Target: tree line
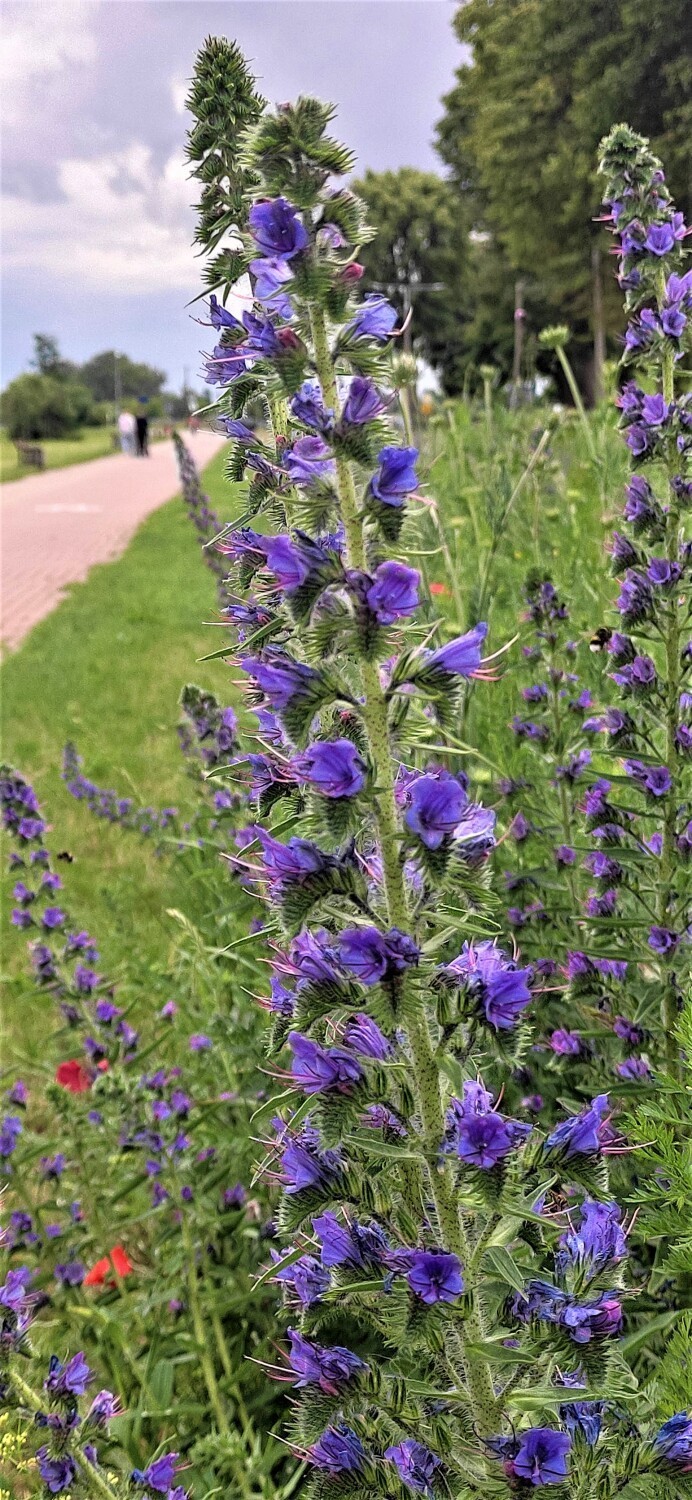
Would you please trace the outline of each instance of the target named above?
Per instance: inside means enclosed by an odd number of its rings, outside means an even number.
[[[614,122],[624,120],[651,139],[653,149],[668,163],[671,191],[684,211],[692,205],[692,11],[687,0],[466,0],[454,15],[454,32],[465,50],[435,133],[443,170],[440,174],[405,168],[395,172],[367,172],[355,186],[367,202],[379,233],[361,252],[370,283],[387,288],[403,316],[412,305],[414,346],[439,372],[446,392],[458,392],[482,364],[494,364],[505,378],[511,375],[516,307],[524,314],[527,359],[535,356],[534,332],[549,323],[568,323],[573,335],[572,351],[584,392],[592,399],[600,394],[604,356],[615,351],[622,310],[609,256],[610,238],[599,221],[600,193],[594,167],[598,142]],[[537,359],[548,369],[551,355],[542,352]]]

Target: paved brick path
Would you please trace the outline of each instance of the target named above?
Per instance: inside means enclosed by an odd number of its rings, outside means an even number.
[[[107,562],[120,555],[143,519],[180,489],[173,444],[168,441],[153,444],[148,460],[117,454],[78,465],[37,474],[3,485],[1,514],[2,586],[0,634],[4,647],[15,648],[33,626],[56,607],[67,584],[83,580],[93,564]],[[199,468],[208,462],[225,440],[213,434],[201,431],[186,439]]]

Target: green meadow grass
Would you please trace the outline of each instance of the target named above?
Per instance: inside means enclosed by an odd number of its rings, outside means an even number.
[[[77,430],[70,438],[41,440],[35,444],[43,449],[47,468],[52,469],[89,461],[113,453],[113,427],[85,427]],[[24,477],[37,471],[33,468],[20,463],[15,445],[9,438],[4,429],[0,429],[0,481],[7,482]]]
[[[178,699],[182,685],[193,680],[225,699],[233,695],[229,668],[221,662],[197,663],[197,658],[217,647],[216,614],[213,578],[204,565],[179,497],[162,506],[142,525],[120,560],[95,568],[5,662],[1,671],[4,758],[33,783],[50,822],[50,850],[72,852],[75,862],[58,864],[66,887],[60,897],[79,926],[88,928],[102,949],[101,971],[125,977],[145,965],[161,966],[169,960],[178,931],[166,908],[185,906],[178,862],[159,856],[147,840],[98,819],[70,796],[61,778],[62,749],[67,739],[75,742],[84,759],[85,775],[142,803],[192,810],[196,798],[177,745]],[[26,934],[8,929],[3,945],[3,971],[17,977],[25,968]],[[204,473],[207,490],[228,516],[233,512],[233,494],[223,480],[220,454]],[[23,1030],[15,984],[4,1008],[14,1032]],[[5,912],[13,880],[3,874]]]

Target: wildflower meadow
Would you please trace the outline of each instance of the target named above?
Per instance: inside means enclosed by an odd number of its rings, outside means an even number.
[[[692,1072],[690,859],[692,855],[692,423],[688,230],[647,139],[615,120],[592,164],[622,303],[620,362],[607,367],[607,398],[585,410],[570,362],[571,329],[547,325],[539,337],[577,401],[517,398],[485,364],[466,395],[418,409],[401,311],[365,278],[361,254],[378,229],[351,182],[355,159],[335,135],[335,109],[311,97],[269,106],[236,44],[210,38],[195,61],[187,155],[198,190],[202,287],[191,287],[214,400],[202,416],[226,437],[222,458],[200,477],[183,434],[177,437],[186,565],[207,587],[207,647],[171,687],[164,773],[135,785],[100,774],[77,730],[55,749],[53,789],[73,842],[66,848],[28,762],[3,766],[0,787],[8,866],[8,1047],[3,1065],[0,1494],[91,1500],[366,1500],[492,1500],[547,1491],[558,1500],[681,1500],[692,1493]],[[109,935],[108,864],[98,864],[101,830],[126,867],[133,925]],[[154,865],[165,896],[166,941],[147,953],[135,894]]]

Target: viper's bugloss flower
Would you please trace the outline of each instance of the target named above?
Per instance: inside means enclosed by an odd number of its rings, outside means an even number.
[[[615,603],[626,624],[632,626],[640,623],[645,620],[650,613],[653,606],[653,597],[650,583],[646,577],[637,571],[631,571],[622,582],[620,593]]]
[[[377,454],[378,470],[370,482],[370,493],[380,502],[393,507],[402,507],[406,495],[416,490],[419,481],[415,469],[415,463],[418,457],[418,449],[411,447],[386,446]]]
[[[310,745],[306,751],[292,760],[291,769],[297,780],[305,782],[326,797],[334,799],[354,797],[362,791],[365,784],[367,768],[356,746],[348,738],[332,741],[318,741]]]
[[[607,1137],[607,1128],[604,1119],[609,1110],[609,1094],[600,1094],[594,1098],[593,1102],[579,1113],[560,1123],[546,1139],[545,1148],[547,1152],[558,1151],[568,1159],[578,1154],[593,1155],[599,1154]]]
[[[308,1095],[330,1090],[349,1093],[362,1077],[362,1071],[356,1059],[343,1048],[325,1049],[316,1042],[296,1032],[291,1032],[287,1038],[293,1054],[291,1077],[295,1085]]]
[[[81,1396],[85,1394],[89,1384],[93,1379],[93,1374],[86,1361],[84,1354],[80,1352],[76,1354],[64,1364],[54,1354],[50,1358],[48,1375],[44,1383],[45,1389],[53,1395],[58,1397],[64,1395]]]
[[[365,1454],[362,1444],[357,1435],[343,1423],[336,1427],[330,1427],[325,1430],[317,1441],[308,1448],[307,1453],[310,1460],[315,1466],[332,1474],[355,1472],[361,1469]]]
[[[18,1139],[22,1132],[23,1126],[20,1118],[16,1116],[6,1116],[0,1123],[0,1158],[5,1160],[12,1155],[16,1147]]]
[[[303,486],[309,487],[333,475],[335,471],[335,464],[329,448],[319,435],[307,435],[297,439],[290,449],[286,450],[283,457],[283,464],[292,483]]]
[[[340,1346],[327,1347],[310,1342],[299,1331],[289,1328],[288,1333],[291,1342],[289,1361],[292,1370],[298,1377],[297,1386],[317,1385],[327,1394],[336,1396],[357,1376],[367,1370],[367,1364],[347,1348]]]
[[[344,330],[354,338],[371,338],[378,342],[385,343],[396,326],[397,318],[396,309],[381,295],[376,293],[366,294],[355,316]]]
[[[579,1208],[579,1220],[560,1237],[556,1265],[561,1269],[568,1265],[584,1264],[595,1271],[602,1269],[605,1265],[617,1263],[627,1255],[627,1242],[621,1225],[622,1213],[618,1204],[612,1201],[604,1203],[587,1198]]]
[[[443,976],[454,981],[460,981],[470,995],[477,1000],[488,1022],[497,1029],[509,1029],[515,1025],[532,998],[529,986],[533,974],[530,968],[520,968],[490,940],[474,944],[465,943],[460,954],[440,971]]]
[[[667,766],[646,765],[637,760],[625,760],[622,765],[625,772],[649,797],[656,799],[666,795],[672,787],[672,778]]]
[[[663,1461],[663,1466],[673,1472],[684,1473],[692,1472],[692,1414],[682,1411],[668,1419],[657,1432],[652,1443],[653,1450],[657,1457]]]
[[[675,951],[680,941],[680,935],[662,925],[655,924],[649,929],[648,940],[649,946],[660,956],[664,956]]]
[[[552,1051],[559,1055],[578,1055],[581,1051],[581,1040],[578,1033],[559,1028],[552,1032],[549,1040],[549,1044]]]
[[[134,1483],[152,1490],[156,1493],[166,1494],[173,1484],[175,1479],[178,1466],[178,1452],[173,1452],[161,1456],[150,1464],[143,1470],[137,1469],[132,1471],[131,1478]]]
[[[278,713],[285,711],[296,699],[304,695],[320,681],[320,674],[311,668],[281,653],[268,653],[265,658],[245,657],[240,659],[240,667],[254,678],[260,691],[264,694],[271,708]]]
[[[331,1211],[312,1219],[312,1228],[320,1244],[322,1265],[327,1268],[342,1265],[348,1265],[358,1269],[381,1270],[385,1264],[385,1258],[389,1248],[387,1238],[381,1227],[374,1222],[368,1225],[363,1225],[353,1222],[343,1225]]]
[[[339,962],[343,969],[368,987],[377,984],[389,975],[402,972],[418,962],[419,950],[413,939],[395,927],[383,934],[378,928],[368,926],[347,928],[338,935],[336,946]]]
[[[264,872],[270,881],[287,882],[298,882],[326,868],[329,860],[316,845],[307,840],[292,837],[285,844],[269,835],[258,825],[254,825],[253,832],[261,844]]]
[[[320,1150],[318,1134],[309,1127],[304,1127],[301,1132],[287,1139],[281,1150],[281,1177],[287,1194],[293,1194],[309,1187],[324,1187],[334,1182],[340,1167],[339,1153],[334,1150]]]
[[[519,1447],[508,1465],[509,1472],[536,1487],[561,1483],[568,1475],[567,1457],[571,1448],[571,1440],[569,1436],[549,1428],[532,1428],[519,1435]]]
[[[330,1285],[329,1271],[313,1256],[306,1255],[295,1261],[290,1265],[276,1271],[274,1279],[291,1289],[303,1307],[309,1307],[318,1302]],[[272,1250],[272,1259],[278,1259],[278,1252]]]
[[[249,211],[249,226],[253,238],[264,256],[274,259],[289,260],[306,248],[309,242],[309,235],[298,214],[298,210],[283,197],[257,202]]]
[[[321,389],[318,382],[310,380],[304,382],[291,399],[290,406],[293,414],[300,423],[321,433],[327,433],[330,429],[333,422],[334,414],[333,409],[325,407],[322,397]]]
[[[506,1118],[492,1109],[492,1096],[481,1083],[465,1081],[462,1100],[452,1098],[447,1116],[446,1149],[454,1151],[466,1164],[485,1170],[493,1168],[530,1134],[532,1129],[530,1125]]]
[[[77,1463],[69,1453],[54,1455],[49,1452],[48,1448],[44,1445],[37,1450],[36,1456],[38,1471],[42,1480],[50,1494],[59,1494],[69,1488],[74,1482],[78,1474]]]
[[[344,1042],[359,1055],[379,1060],[384,1060],[391,1055],[392,1047],[374,1020],[364,1013],[358,1013],[348,1019],[344,1027]]]
[[[461,1262],[456,1255],[446,1252],[416,1250],[407,1254],[406,1278],[411,1291],[427,1305],[431,1305],[441,1302],[453,1302],[462,1293],[464,1286]]]
[[[250,261],[249,270],[254,279],[254,296],[256,300],[266,305],[269,311],[286,320],[290,320],[293,314],[293,308],[289,297],[283,289],[286,282],[291,280],[292,273],[286,259],[276,256],[260,258]]]
[[[608,1293],[602,1293],[591,1302],[583,1304],[571,1302],[563,1309],[559,1322],[575,1343],[584,1344],[594,1341],[599,1342],[616,1336],[622,1331],[623,1317],[621,1304],[618,1297]]]
[[[372,421],[384,411],[387,403],[373,381],[369,377],[355,376],[351,381],[347,397],[342,411],[341,422],[344,427],[359,425]]]
[[[463,636],[455,638],[426,656],[425,663],[426,670],[438,670],[454,676],[469,677],[478,671],[481,664],[481,648],[489,630],[486,622],[480,622]]]
[[[404,820],[410,831],[415,834],[428,849],[434,850],[439,848],[445,839],[453,835],[468,801],[465,790],[454,776],[443,770],[436,773],[424,774],[410,784],[407,793],[408,804]]]
[[[412,1439],[405,1439],[399,1444],[391,1446],[385,1450],[384,1458],[394,1464],[403,1483],[411,1491],[430,1497],[434,1494],[432,1487],[436,1472],[441,1467],[441,1460],[420,1443]]]
[[[288,597],[308,579],[319,575],[337,555],[319,543],[313,541],[300,531],[294,538],[286,535],[280,535],[267,539],[263,547],[267,568],[274,576],[279,587]]]
[[[389,625],[400,619],[408,617],[417,609],[419,602],[418,590],[420,582],[420,575],[418,571],[401,563],[392,560],[384,562],[377,567],[365,592],[365,598],[368,609],[380,625]]]

